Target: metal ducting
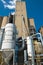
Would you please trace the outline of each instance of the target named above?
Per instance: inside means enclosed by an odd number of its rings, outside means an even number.
[[[18,51],[22,51],[23,50],[25,46],[25,42],[23,38],[21,37],[17,39],[17,45],[20,46],[21,46],[18,50]]]

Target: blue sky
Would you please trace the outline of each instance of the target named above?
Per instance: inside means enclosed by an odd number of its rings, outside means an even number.
[[[28,18],[34,18],[35,23],[36,27],[36,31],[38,31],[41,26],[43,26],[43,0],[26,0],[26,3],[27,7],[26,5],[27,9],[27,14]]]
[[[26,0],[26,2],[27,14],[28,18],[34,18],[35,23],[37,32],[38,30],[43,24],[43,0]],[[4,7],[1,1],[1,0],[0,1],[0,16],[8,15],[10,11],[8,8],[4,9]],[[9,0],[5,0],[7,1]],[[13,9],[13,11],[14,11],[14,10]]]

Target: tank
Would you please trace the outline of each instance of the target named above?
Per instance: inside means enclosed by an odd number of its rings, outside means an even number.
[[[5,34],[4,39],[2,45],[2,49],[14,49],[15,45],[15,37],[16,39],[15,35],[16,37],[15,31],[15,27],[13,23],[8,23],[5,27]]]
[[[5,52],[5,55],[8,55],[6,56],[5,61],[8,65],[14,65],[15,62],[15,44],[16,44],[16,34],[17,34],[16,26],[14,25],[14,23],[13,23],[13,16],[12,15],[9,16],[9,20],[5,27],[4,27],[5,28],[5,31],[4,31],[4,37],[2,42],[2,47],[1,47],[1,50]],[[13,51],[10,53],[11,50]],[[3,26],[1,28],[3,28]],[[14,53],[12,54],[12,52]],[[9,54],[11,54],[9,55]],[[8,52],[7,52],[8,51]],[[9,54],[8,53],[9,53]],[[12,58],[13,57],[13,58]],[[12,59],[13,59],[13,60]],[[12,60],[12,61],[11,60]],[[13,64],[12,64],[13,63]]]

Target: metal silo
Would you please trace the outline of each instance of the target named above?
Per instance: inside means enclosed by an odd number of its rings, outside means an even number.
[[[13,16],[12,15],[9,17],[9,20],[5,27],[4,37],[2,42],[2,47],[1,47],[1,50],[4,50],[4,53],[5,51],[8,51],[8,53],[5,53],[5,55],[7,55],[5,59],[6,59],[6,63],[9,63],[13,56],[13,63],[15,63],[15,44],[16,44],[16,34],[17,34],[17,31],[16,31],[16,26],[14,25],[14,23],[13,23]],[[8,53],[11,54],[9,53],[10,51],[13,51],[13,54],[8,57]],[[12,53],[12,52],[11,52]],[[8,58],[7,57],[8,57]],[[13,64],[14,65],[14,64]]]
[[[11,17],[9,23],[5,26],[5,35],[4,35],[4,39],[2,44],[2,48],[1,49],[14,49],[15,46],[15,40],[16,40],[16,32],[15,31],[16,31],[16,28],[15,25],[14,25]],[[12,16],[11,16],[12,17]]]

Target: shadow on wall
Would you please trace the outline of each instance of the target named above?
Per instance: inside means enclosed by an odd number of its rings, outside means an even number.
[[[0,16],[0,27],[1,29],[1,25],[2,23],[3,17]]]

